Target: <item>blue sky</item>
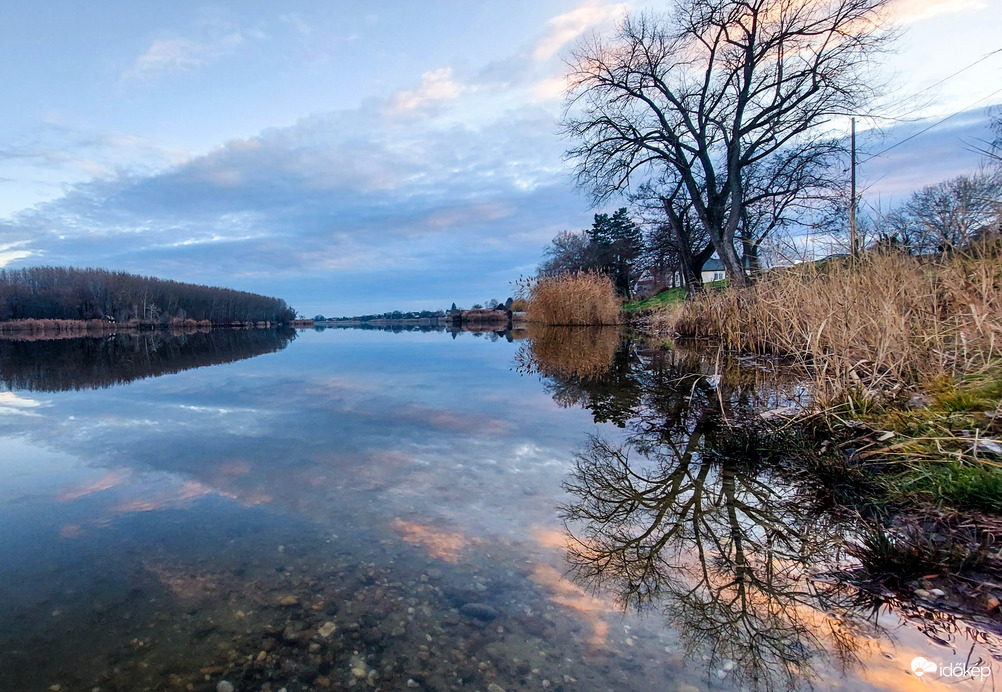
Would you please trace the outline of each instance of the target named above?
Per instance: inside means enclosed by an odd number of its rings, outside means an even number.
[[[306,2],[174,3],[79,2],[6,3],[0,28],[0,78],[5,94],[0,124],[0,263],[12,267],[39,264],[98,266],[251,290],[284,297],[302,313],[350,314],[391,309],[435,308],[507,297],[517,276],[532,272],[547,241],[560,230],[586,227],[595,210],[573,186],[555,123],[562,106],[563,58],[578,38],[590,31],[608,31],[621,14],[659,4],[510,0],[503,3]],[[978,162],[964,144],[986,135],[984,108],[1002,97],[984,99],[1002,83],[1002,52],[896,110],[910,118],[937,118],[972,106],[970,111],[868,163],[861,172],[869,197],[889,203],[916,187],[968,170]],[[1002,0],[898,0],[894,13],[904,30],[900,52],[887,61],[895,104],[1000,47]],[[894,123],[866,145],[877,152],[923,124]]]

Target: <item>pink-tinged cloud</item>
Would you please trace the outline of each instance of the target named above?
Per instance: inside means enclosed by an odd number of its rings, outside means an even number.
[[[533,50],[533,58],[539,61],[547,60],[554,56],[565,46],[576,39],[588,30],[602,24],[620,19],[625,15],[629,7],[626,3],[604,5],[594,2],[590,2],[582,6],[548,20],[548,32],[537,42]]]
[[[129,471],[119,470],[115,470],[110,472],[93,482],[77,488],[69,489],[63,492],[60,497],[60,501],[68,501],[114,488],[127,480],[130,476]]]
[[[409,90],[401,90],[391,99],[388,110],[392,113],[400,113],[415,110],[438,102],[451,100],[457,98],[465,89],[464,85],[454,81],[451,67],[446,67],[423,73],[421,83],[417,88]]]
[[[983,9],[988,6],[987,0],[897,0],[892,6],[892,16],[895,21],[904,24],[908,24],[932,18],[939,15],[959,13]]]

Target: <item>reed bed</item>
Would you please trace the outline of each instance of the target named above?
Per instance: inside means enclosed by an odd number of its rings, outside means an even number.
[[[40,333],[67,334],[104,333],[114,331],[117,325],[99,319],[85,320],[45,319],[25,319],[23,320],[13,320],[0,322],[0,334],[36,334]]]
[[[174,318],[168,324],[134,319],[123,322],[111,322],[99,319],[83,320],[55,319],[31,319],[0,321],[0,336],[9,339],[18,339],[25,340],[70,338],[93,335],[106,335],[122,332],[165,329],[178,333],[182,332],[191,333],[208,330],[214,327],[209,320],[199,320]]]
[[[620,322],[621,302],[616,295],[612,281],[605,275],[594,272],[580,272],[534,278],[524,282],[520,287],[526,296],[528,322],[558,326],[591,326],[614,325]]]
[[[718,340],[731,350],[789,356],[813,376],[815,401],[821,405],[886,401],[904,392],[925,390],[931,385],[993,370],[1002,363],[1002,255],[999,244],[982,245],[965,252],[929,259],[894,253],[871,253],[857,261],[837,260],[773,270],[751,287],[709,293],[652,316],[652,329],[658,334]]]

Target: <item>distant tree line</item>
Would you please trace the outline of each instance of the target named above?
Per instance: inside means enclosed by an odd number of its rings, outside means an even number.
[[[441,318],[445,316],[445,312],[441,310],[435,311],[428,310],[404,312],[397,310],[376,314],[369,314],[349,317],[345,316],[334,318],[324,318],[321,314],[314,317],[314,321],[357,321],[364,322],[376,320],[426,319]]]
[[[328,317],[318,314],[313,319],[317,322],[365,322],[381,320],[442,319],[446,317],[449,312],[463,311],[464,309],[453,302],[449,310],[439,310],[403,311],[397,310],[381,313],[352,316]],[[470,309],[511,310],[519,307],[518,303],[510,296],[505,302],[501,302],[496,299],[489,299],[481,303],[474,303]]]
[[[86,268],[34,267],[0,270],[0,320],[40,319],[103,320],[122,322],[137,321],[149,324],[165,324],[185,320],[208,321],[214,324],[266,321],[285,324],[296,318],[296,313],[284,300],[231,289],[192,284],[118,272]]]

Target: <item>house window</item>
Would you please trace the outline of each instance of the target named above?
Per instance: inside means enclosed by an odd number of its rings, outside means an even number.
[[[720,281],[724,279],[724,272],[714,272],[713,275],[713,281]]]

